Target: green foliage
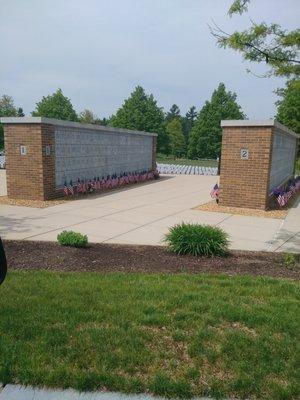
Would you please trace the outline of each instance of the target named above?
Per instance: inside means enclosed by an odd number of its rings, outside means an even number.
[[[78,118],[79,122],[84,123],[90,124],[94,124],[98,122],[99,120],[94,114],[91,110],[85,109],[80,113]]]
[[[158,163],[173,164],[196,166],[202,166],[217,167],[218,163],[216,159],[201,159],[193,160],[185,158],[176,158],[176,159],[171,155],[167,155],[159,153],[158,152],[156,159]]]
[[[297,263],[297,259],[295,254],[289,253],[284,253],[284,263],[286,268],[291,268],[295,267]]]
[[[228,235],[221,229],[216,227],[196,224],[181,223],[171,228],[169,232],[165,237],[165,240],[171,251],[177,254],[191,254],[197,256],[223,256],[227,254],[229,241],[228,240]]]
[[[18,109],[14,106],[14,102],[12,97],[7,95],[3,95],[0,99],[0,117],[11,117],[18,116],[18,111],[23,109],[20,108]],[[0,148],[1,150],[4,146],[4,134],[3,127],[0,123]]]
[[[297,80],[293,80],[286,83],[286,87],[282,89],[277,90],[277,94],[282,98],[277,102],[277,112],[276,119],[280,122],[299,134],[300,132],[300,79]]]
[[[210,101],[207,101],[199,113],[196,121],[190,135],[188,150],[188,158],[215,158],[219,156],[221,151],[222,130],[220,124],[221,120],[232,119],[244,119],[245,115],[236,101],[236,94],[226,90],[224,83],[220,83],[217,89],[213,93]]]
[[[180,111],[179,107],[175,104],[173,104],[168,112],[166,116],[166,122],[170,122],[171,121],[175,118],[180,118]]]
[[[88,243],[88,240],[87,235],[83,235],[80,233],[72,231],[64,231],[59,234],[58,233],[57,239],[59,243],[60,244],[64,246],[79,247],[87,247]]]
[[[179,157],[185,154],[185,140],[182,129],[182,125],[180,119],[177,117],[173,119],[166,125],[166,130],[167,134],[169,137],[169,143],[171,154],[175,157]]]
[[[183,119],[183,130],[185,138],[186,144],[187,147],[187,144],[188,146],[190,133],[195,123],[197,116],[196,107],[194,106],[192,106],[188,111]]]
[[[32,116],[40,116],[59,119],[61,120],[76,121],[78,120],[77,115],[72,105],[71,101],[68,97],[64,96],[61,89],[59,89],[51,95],[44,96],[41,101],[36,104],[36,110],[32,112]]]
[[[252,26],[248,29],[243,31],[236,31],[231,34],[228,34],[218,27],[211,28],[211,32],[215,37],[219,46],[223,48],[231,48],[241,53],[244,59],[253,62],[265,62],[270,69],[266,76],[274,75],[278,76],[297,77],[300,73],[300,62],[297,57],[300,46],[300,29],[289,31],[284,29],[278,24],[273,23],[269,24],[264,22],[258,23],[252,22]],[[247,11],[250,0],[235,0],[232,4],[229,10],[229,15],[231,16],[236,13],[242,14],[243,12]]]
[[[157,103],[152,94],[147,95],[141,86],[137,86],[131,94],[129,98],[125,100],[121,108],[118,109],[116,115],[112,116],[109,122],[110,126],[129,129],[133,129],[143,131],[158,133],[158,150],[164,152],[167,150],[168,142],[168,138],[164,129],[164,114],[162,108],[158,107]]]

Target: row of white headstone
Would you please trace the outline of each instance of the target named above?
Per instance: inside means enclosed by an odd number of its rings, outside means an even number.
[[[161,174],[173,174],[202,175],[217,175],[217,167],[197,166],[182,165],[170,164],[166,164],[158,163],[157,166],[158,172]]]
[[[0,155],[0,169],[4,169],[6,164],[5,163],[5,156],[4,155]]]

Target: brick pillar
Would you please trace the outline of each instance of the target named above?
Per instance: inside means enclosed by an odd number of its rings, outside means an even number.
[[[7,189],[8,197],[19,199],[46,200],[55,197],[55,166],[54,143],[54,126],[38,123],[30,124],[26,123],[8,124],[4,124],[5,143],[7,174]]]
[[[223,126],[220,183],[220,204],[226,206],[231,206],[262,209],[266,209],[268,205],[268,193],[272,148],[272,126],[243,126]]]

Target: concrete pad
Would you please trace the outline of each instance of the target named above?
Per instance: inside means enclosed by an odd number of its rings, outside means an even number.
[[[157,397],[147,394],[123,394],[115,392],[80,392],[70,389],[65,390],[53,389],[43,389],[33,388],[29,386],[27,387],[19,385],[7,385],[4,389],[2,393],[0,391],[0,400],[163,400],[163,397]],[[210,400],[206,397],[202,397],[200,398],[194,398],[194,400]]]
[[[0,206],[0,234],[3,238],[12,239],[49,240],[56,241],[57,234],[66,229],[71,229],[88,235],[91,242],[101,242],[149,244],[162,244],[161,240],[169,227],[181,222],[199,223],[219,226],[229,233],[232,243],[232,248],[255,250],[267,249],[272,250],[291,248],[295,251],[300,252],[300,243],[298,244],[300,221],[300,201],[291,209],[285,221],[280,220],[207,212],[193,209],[197,206],[210,200],[209,194],[212,186],[217,182],[217,176],[202,176],[174,175],[170,177],[166,176],[157,181],[141,185],[135,185],[129,188],[100,194],[42,209],[12,206]]]
[[[209,213],[191,210],[187,210],[189,211],[184,211],[168,217],[160,219],[150,224],[154,226],[169,227],[182,222],[191,223],[195,223],[211,225],[215,225],[221,222],[226,218],[230,217],[230,215],[219,213]]]
[[[123,243],[134,244],[132,243],[138,244],[155,245],[160,244],[158,245],[163,245],[163,241],[164,235],[168,232],[168,228],[156,227],[157,226],[146,225],[148,226],[141,227],[131,231],[125,234],[113,237],[105,242],[110,243]]]
[[[231,241],[229,247],[234,250],[238,250],[257,251],[269,251],[269,245],[267,242],[252,240],[246,239],[242,239],[231,237],[230,238]]]

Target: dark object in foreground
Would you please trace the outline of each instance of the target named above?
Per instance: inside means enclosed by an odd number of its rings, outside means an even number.
[[[57,243],[51,242],[21,241],[13,241],[7,240],[5,245],[8,267],[18,270],[47,270],[70,271],[86,271],[107,273],[112,272],[168,273],[210,273],[236,275],[251,275],[298,279],[300,278],[299,256],[297,256],[297,265],[292,269],[285,267],[282,253],[241,251],[230,251],[227,257],[200,257],[187,255],[181,256],[168,252],[166,248],[161,246],[103,244],[92,244],[88,247],[83,249],[61,246]]]
[[[0,239],[0,284],[2,284],[6,276],[7,270],[7,262],[3,245],[1,238]]]

